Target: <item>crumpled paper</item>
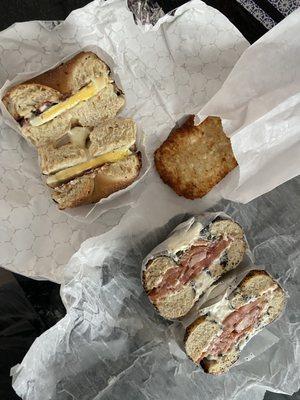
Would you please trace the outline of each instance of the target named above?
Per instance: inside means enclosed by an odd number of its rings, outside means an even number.
[[[223,188],[222,194],[225,198],[246,203],[254,198],[271,190],[286,181],[300,174],[300,67],[300,49],[299,42],[300,20],[300,8],[298,8],[245,51],[229,75],[222,87],[216,94],[197,114],[196,124],[210,115],[216,115],[221,117],[225,132],[230,137],[233,150],[239,166]]]
[[[150,160],[154,150],[167,136],[178,120],[186,114],[194,113],[210,99],[221,86],[239,57],[248,46],[247,42],[237,30],[221,13],[199,1],[195,0],[178,9],[175,16],[166,15],[156,24],[155,29],[145,33],[135,24],[132,14],[122,0],[97,0],[75,11],[63,23],[39,22],[18,23],[0,33],[0,86],[4,85],[7,80],[20,80],[20,74],[33,75],[49,68],[68,56],[85,48],[95,49],[105,57],[111,66],[125,93],[127,103],[123,114],[134,118],[145,137],[145,148]],[[82,207],[66,212],[59,211],[49,196],[49,190],[41,180],[36,152],[3,121],[5,114],[0,119],[0,222],[0,253],[2,266],[8,269],[30,277],[61,282],[64,265],[79,247],[81,242],[91,236],[102,233],[118,223],[125,209],[135,201],[149,183],[159,179],[154,173],[122,195],[117,195],[93,207],[85,218],[83,214],[86,208]],[[166,190],[165,185],[161,184],[162,190]]]
[[[140,27],[146,31],[154,26],[164,14],[163,10],[160,6],[156,1],[140,0],[139,1],[133,0],[127,0],[128,7],[133,14],[135,21]]]
[[[40,400],[41,393],[49,399],[136,399],[141,400],[159,398],[174,400],[198,399],[201,392],[201,399],[262,400],[266,389],[291,394],[299,388],[300,332],[299,291],[300,276],[299,263],[299,220],[300,180],[297,178],[246,205],[223,201],[215,207],[215,211],[224,211],[243,226],[250,248],[253,252],[257,265],[265,265],[266,270],[274,276],[289,294],[288,304],[284,314],[264,332],[266,342],[259,344],[266,350],[253,357],[256,347],[251,347],[260,334],[246,347],[240,363],[224,376],[215,377],[205,374],[186,358],[177,343],[172,332],[175,325],[159,317],[148,300],[140,281],[140,271],[143,259],[154,248],[181,222],[186,220],[186,213],[182,212],[188,201],[183,199],[172,202],[173,194],[165,192],[161,202],[153,202],[152,193],[158,193],[160,183],[150,184],[138,201],[123,218],[119,226],[104,234],[85,241],[66,267],[61,292],[68,314],[56,325],[36,340],[20,365],[13,369],[13,387],[23,399]],[[196,212],[195,202],[188,202],[191,206],[185,211],[190,214]],[[282,208],[283,197],[286,207]]]

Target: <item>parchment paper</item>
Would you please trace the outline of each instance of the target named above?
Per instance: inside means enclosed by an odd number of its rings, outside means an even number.
[[[239,166],[231,180],[224,188],[222,194],[225,198],[236,201],[247,202],[300,174],[300,48],[299,43],[300,21],[300,7],[245,51],[237,63],[222,87],[217,93],[198,113],[197,123],[209,115],[221,116],[224,129],[230,138],[235,156],[238,162]]]
[[[66,57],[85,48],[95,49],[111,66],[125,93],[127,103],[123,114],[134,118],[145,137],[145,149],[151,161],[153,151],[169,133],[179,119],[189,113],[194,113],[215,94],[248,44],[234,26],[219,12],[196,0],[177,10],[175,16],[165,16],[156,24],[155,29],[146,33],[136,25],[125,1],[117,0],[101,1],[97,0],[74,12],[62,23],[36,21],[16,24],[0,33],[0,86],[8,80],[16,82],[45,70],[60,62]],[[113,210],[119,207],[128,206],[134,202],[149,183],[158,179],[156,175],[147,178],[147,182],[140,182],[122,195],[118,194],[92,209],[86,218],[82,218],[91,208],[82,207],[66,212],[58,211],[49,195],[49,191],[41,180],[36,153],[21,137],[4,123],[5,115],[0,118],[0,254],[3,267],[30,277],[50,279],[57,282],[61,281],[62,268],[84,239],[107,230],[117,223],[124,210]],[[102,215],[108,211],[109,215]]]
[[[64,303],[68,311],[66,317],[36,340],[20,365],[13,369],[13,386],[19,395],[28,400],[40,400],[40,393],[51,399],[149,399],[183,400],[198,399],[236,400],[263,399],[265,389],[291,394],[299,388],[300,331],[299,294],[299,208],[300,192],[294,189],[300,185],[299,179],[287,183],[276,190],[246,205],[223,201],[215,207],[216,212],[223,210],[243,226],[257,264],[265,267],[289,293],[287,308],[281,318],[251,340],[243,352],[240,362],[225,376],[216,377],[205,374],[188,360],[176,342],[177,326],[159,317],[148,300],[140,282],[140,271],[143,259],[154,248],[181,222],[186,220],[186,214],[182,214],[184,200],[180,199],[176,202],[169,201],[173,195],[170,191],[161,202],[153,202],[152,193],[159,191],[159,184],[151,184],[133,207],[123,218],[119,226],[104,234],[85,241],[67,265],[61,292]],[[285,199],[286,208],[282,210],[282,198]],[[188,213],[194,212],[190,207]]]

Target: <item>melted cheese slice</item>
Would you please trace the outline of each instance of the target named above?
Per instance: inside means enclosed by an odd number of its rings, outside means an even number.
[[[107,153],[83,163],[70,167],[64,170],[60,171],[55,174],[48,177],[47,181],[47,185],[51,187],[55,187],[76,177],[91,169],[98,167],[106,163],[110,163],[118,161],[123,159],[130,155],[131,151],[128,149],[120,149],[115,151]]]
[[[52,106],[47,110],[38,116],[33,118],[29,121],[32,126],[39,126],[53,119],[64,112],[72,108],[82,101],[85,101],[96,95],[96,94],[107,86],[110,81],[107,76],[103,76],[96,78],[89,84],[81,89],[76,93],[65,100],[57,104]]]

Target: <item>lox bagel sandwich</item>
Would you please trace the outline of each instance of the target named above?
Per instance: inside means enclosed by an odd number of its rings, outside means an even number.
[[[286,299],[285,293],[279,285],[269,274],[262,270],[254,270],[247,274],[246,276],[229,297],[222,301],[209,312],[195,320],[186,330],[185,345],[185,350],[189,358],[197,365],[201,365],[205,372],[217,375],[228,371],[233,364],[238,360],[241,351],[248,341],[263,328],[276,319],[282,312],[285,305]]]
[[[143,285],[148,297],[161,316],[167,319],[175,319],[185,316],[191,309],[202,294],[217,280],[226,272],[237,267],[244,257],[246,244],[242,228],[235,222],[230,219],[217,218],[205,226],[195,217],[188,221],[190,227],[180,230],[176,229],[162,245],[166,250],[148,260],[142,273]]]

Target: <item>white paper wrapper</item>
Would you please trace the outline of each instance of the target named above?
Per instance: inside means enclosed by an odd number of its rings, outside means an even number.
[[[209,115],[221,116],[224,129],[230,138],[235,156],[239,165],[231,179],[224,188],[222,195],[228,199],[245,203],[267,192],[288,180],[300,174],[300,137],[299,133],[300,113],[300,49],[299,42],[300,20],[300,8],[290,15],[256,42],[244,52],[220,90],[198,113],[197,123]]]
[[[159,317],[148,300],[140,282],[140,271],[143,260],[155,246],[162,242],[179,223],[186,220],[183,208],[188,213],[195,213],[195,203],[182,199],[172,202],[172,192],[164,192],[160,202],[154,202],[153,198],[160,189],[160,183],[150,185],[130,211],[124,216],[119,226],[98,237],[88,239],[71,259],[66,268],[61,293],[67,312],[66,317],[35,341],[22,363],[13,369],[13,387],[23,399],[40,400],[41,392],[45,398],[60,399],[73,398],[77,400],[86,399],[143,399],[163,398],[167,400],[198,399],[201,392],[201,399],[262,400],[266,389],[291,394],[300,387],[299,367],[300,319],[298,303],[300,272],[298,267],[299,253],[299,223],[297,202],[300,195],[295,195],[293,182],[289,182],[270,194],[264,196],[245,206],[233,203],[222,202],[216,207],[216,211],[225,209],[226,213],[243,226],[258,265],[265,264],[267,269],[289,293],[287,308],[282,317],[251,341],[242,355],[240,363],[225,376],[216,377],[205,374],[183,355],[172,334],[174,325]],[[282,210],[282,197],[286,202],[286,211]]]
[[[107,61],[124,90],[127,103],[123,114],[134,118],[145,137],[145,150],[151,160],[154,150],[167,136],[177,121],[187,114],[196,112],[217,92],[241,54],[249,45],[237,30],[221,13],[199,1],[193,1],[178,9],[175,16],[168,15],[159,20],[154,29],[146,33],[135,24],[131,13],[123,0],[98,0],[74,12],[61,24],[40,21],[16,24],[0,33],[0,86],[8,80],[15,83],[48,69],[70,55],[86,48],[92,48]],[[124,210],[113,209],[133,204],[148,184],[158,179],[154,173],[122,195],[118,194],[94,207],[83,207],[67,212],[58,211],[41,179],[35,151],[24,140],[5,124],[8,115],[4,113],[0,121],[0,174],[0,216],[1,220],[0,239],[1,263],[3,267],[30,277],[50,279],[57,282],[61,281],[62,268],[83,240],[93,235],[102,233],[117,223]],[[88,217],[83,217],[88,211]]]

